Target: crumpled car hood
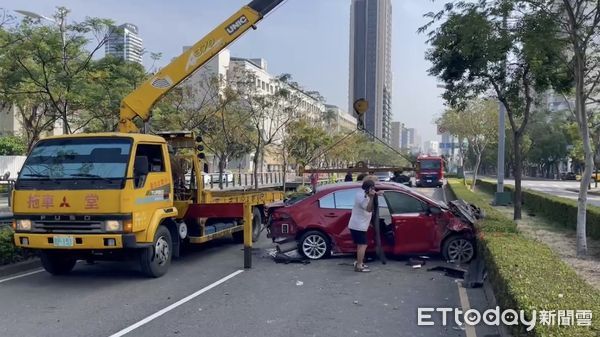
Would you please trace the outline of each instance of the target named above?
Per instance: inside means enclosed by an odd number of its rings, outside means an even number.
[[[475,205],[467,203],[463,200],[459,199],[460,200],[454,200],[449,202],[449,207],[454,214],[460,217],[465,221],[472,225],[473,225],[480,219],[484,218],[484,212],[480,208]]]

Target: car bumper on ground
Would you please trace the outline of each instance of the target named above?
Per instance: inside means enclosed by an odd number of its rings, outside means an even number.
[[[14,239],[15,245],[22,248],[35,249],[50,249],[73,250],[95,250],[108,249],[131,248],[141,248],[148,245],[138,243],[134,234],[66,234],[14,233]]]

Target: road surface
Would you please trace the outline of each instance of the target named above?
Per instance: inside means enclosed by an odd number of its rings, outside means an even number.
[[[571,190],[578,190],[580,186],[580,182],[576,181],[545,180],[544,180],[522,180],[522,187],[528,189],[575,200],[578,198],[578,193]],[[588,195],[588,204],[596,206],[600,206],[600,196],[592,195]],[[510,179],[505,179],[505,184],[514,186],[514,180]],[[594,187],[594,183],[592,183],[592,187]]]
[[[307,265],[293,264],[275,264],[266,252],[274,246],[264,236],[254,250],[252,269],[242,270],[243,256],[241,246],[225,240],[201,246],[173,262],[169,273],[158,279],[145,279],[133,263],[101,262],[91,266],[81,261],[69,276],[54,277],[38,269],[19,278],[0,278],[0,325],[5,336],[43,336],[47,337],[78,336],[142,336],[146,337],[183,336],[421,336],[488,336],[497,334],[496,328],[481,326],[461,330],[451,319],[446,327],[441,325],[441,316],[433,316],[436,326],[417,326],[417,307],[477,308],[481,311],[490,308],[482,289],[464,289],[452,278],[425,269],[444,263],[434,258],[421,269],[413,269],[402,260],[394,259],[383,265],[376,261],[369,262],[372,272],[368,274],[354,273],[352,266],[353,257],[338,257],[313,262]],[[442,189],[429,189],[427,193],[440,193]]]

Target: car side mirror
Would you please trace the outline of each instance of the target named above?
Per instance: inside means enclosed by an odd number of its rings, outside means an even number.
[[[442,212],[441,208],[434,206],[430,206],[429,208],[428,206],[427,213],[428,215],[432,215],[435,216],[441,214]]]

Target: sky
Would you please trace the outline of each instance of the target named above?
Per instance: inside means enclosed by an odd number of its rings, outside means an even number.
[[[230,47],[232,56],[266,59],[270,74],[290,73],[297,82],[307,89],[319,91],[329,102],[348,110],[349,46],[350,0],[288,0],[258,24],[258,29],[247,33]],[[58,6],[65,6],[71,10],[67,21],[81,21],[86,17],[110,18],[118,24],[128,22],[137,25],[145,48],[149,52],[161,52],[163,57],[157,64],[163,65],[182,52],[182,47],[194,43],[250,0],[179,0],[175,1],[151,0],[0,0],[0,7],[9,10],[27,10],[50,17]],[[392,55],[393,81],[393,120],[417,129],[423,140],[439,140],[433,120],[443,112],[442,89],[437,88],[438,81],[426,73],[431,64],[423,58],[427,49],[426,35],[415,32],[427,21],[422,14],[440,9],[444,2],[427,0],[392,0],[393,10]],[[148,67],[153,63],[146,53],[143,63]]]

